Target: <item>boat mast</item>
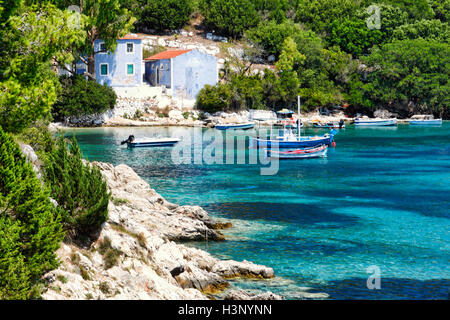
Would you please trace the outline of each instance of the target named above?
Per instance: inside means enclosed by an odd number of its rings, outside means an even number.
[[[300,99],[300,95],[298,95],[298,114],[297,127],[298,135],[298,139],[300,142],[300,137],[301,133],[300,132],[301,128],[300,123],[300,106],[301,104]]]

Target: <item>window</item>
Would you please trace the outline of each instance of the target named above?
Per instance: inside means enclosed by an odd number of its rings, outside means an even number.
[[[99,45],[99,51],[102,52],[106,52],[106,46],[104,42],[100,42]]]
[[[127,75],[134,75],[134,64],[127,64]]]
[[[127,53],[133,53],[134,51],[134,44],[132,43],[127,43]]]
[[[100,64],[100,75],[103,76],[107,76],[108,74],[108,64]]]
[[[164,64],[161,63],[160,66],[160,70],[164,70],[165,68],[164,69]]]

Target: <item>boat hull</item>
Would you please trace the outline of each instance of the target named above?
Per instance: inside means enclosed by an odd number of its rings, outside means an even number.
[[[175,145],[175,144],[179,142],[179,140],[174,140],[174,141],[154,142],[127,142],[127,146],[130,148],[149,147],[171,147]]]
[[[339,124],[327,125],[314,124],[313,127],[315,128],[319,128],[332,129],[332,128],[336,129],[345,128],[345,125],[342,125],[340,128]]]
[[[441,125],[442,123],[442,119],[434,119],[432,120],[410,120],[409,123],[411,125]]]
[[[397,119],[390,119],[386,120],[355,120],[355,126],[395,126],[397,123]]]
[[[270,148],[273,146],[280,148],[301,148],[316,147],[320,145],[331,145],[333,141],[333,135],[327,135],[319,139],[303,138],[299,141],[293,141],[271,140],[266,140],[257,138],[251,141],[250,145],[256,147],[265,147]]]
[[[216,125],[215,128],[219,130],[238,130],[236,129],[245,130],[251,129],[254,127],[254,123],[249,123],[249,124],[231,125]]]
[[[280,159],[299,159],[314,158],[325,157],[327,156],[328,146],[326,145],[320,145],[322,146],[311,148],[307,148],[288,151],[279,151],[267,150],[267,156],[271,158]]]

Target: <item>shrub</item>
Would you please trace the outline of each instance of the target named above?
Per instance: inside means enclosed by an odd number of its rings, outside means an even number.
[[[191,0],[146,0],[141,9],[140,19],[139,19],[137,24],[138,28],[154,29],[158,31],[171,30],[182,28],[189,20],[189,17],[193,10]]]
[[[52,114],[55,119],[60,120],[67,116],[77,116],[100,113],[105,111],[114,107],[116,102],[117,97],[113,89],[105,85],[101,85],[94,81],[90,81],[79,75],[71,77],[64,76],[60,77],[61,91],[59,92],[57,102],[53,105]]]
[[[107,185],[98,168],[83,163],[81,152],[75,138],[71,140],[70,149],[66,144],[64,139],[61,135],[53,152],[49,154],[45,166],[45,179],[51,190],[52,196],[57,202],[62,213],[62,220],[64,228],[67,232],[68,238],[74,239],[78,236],[88,236],[99,229],[102,224],[107,220],[109,198],[111,196],[107,189]]]
[[[228,85],[222,84],[217,84],[216,86],[206,85],[202,88],[197,97],[196,104],[196,108],[205,112],[214,113],[220,111],[224,111],[228,109],[230,98],[231,100],[231,91]]]
[[[260,20],[260,18],[252,0],[201,0],[199,3],[201,12],[204,16],[204,23],[207,29],[214,30],[220,34],[231,36],[235,38],[239,38],[243,35],[244,31],[257,25]]]
[[[33,298],[40,278],[44,273],[58,266],[55,252],[64,236],[61,224],[53,206],[50,201],[48,193],[43,190],[40,182],[33,171],[31,164],[27,163],[18,146],[11,136],[7,134],[0,127],[0,299],[22,299]]]

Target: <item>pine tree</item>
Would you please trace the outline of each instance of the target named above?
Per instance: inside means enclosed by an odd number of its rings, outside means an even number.
[[[52,196],[58,203],[62,211],[63,224],[69,238],[74,239],[80,236],[88,236],[99,229],[102,224],[107,220],[108,209],[108,205],[110,197],[105,180],[103,178],[98,168],[83,163],[81,151],[74,137],[68,147],[62,136],[61,136],[58,141],[56,149],[48,156],[48,160],[45,167],[45,176],[47,183],[52,191]]]
[[[0,126],[0,299],[22,299],[31,298],[32,288],[44,273],[57,267],[58,263],[55,253],[59,246],[64,236],[61,223],[59,217],[50,201],[48,192],[44,190],[39,180],[36,176],[31,166],[22,154],[19,147],[10,135],[5,133]]]

